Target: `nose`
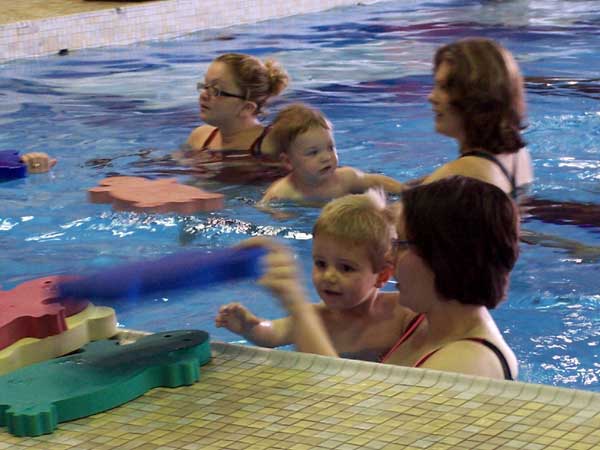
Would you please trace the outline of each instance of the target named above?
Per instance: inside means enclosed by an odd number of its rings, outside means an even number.
[[[334,282],[337,278],[337,272],[334,267],[329,266],[324,272],[323,277],[324,280],[328,282]]]
[[[202,101],[207,101],[209,98],[208,92],[206,89],[202,89],[200,92],[199,97]]]

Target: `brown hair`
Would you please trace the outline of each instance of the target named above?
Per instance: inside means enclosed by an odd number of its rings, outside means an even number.
[[[407,239],[413,242],[416,252],[434,272],[436,291],[444,297],[468,304],[483,305],[492,310],[504,299],[508,285],[508,277],[518,257],[519,221],[517,206],[502,190],[491,184],[467,177],[454,176],[405,191],[402,196],[403,209]]]
[[[301,134],[306,132],[313,127],[321,127],[328,130],[332,130],[332,125],[319,110],[310,107],[300,103],[296,103],[283,108],[277,115],[273,121],[270,134],[278,155],[287,152],[294,140]]]
[[[519,132],[526,127],[523,124],[525,109],[523,79],[517,64],[510,52],[494,41],[486,38],[468,38],[443,46],[437,50],[434,60],[434,68],[436,72],[442,62],[447,62],[450,67],[447,85],[452,105],[459,110],[464,122],[467,148],[480,148],[495,154],[516,152],[526,145]]]
[[[392,239],[395,237],[394,216],[386,207],[385,194],[381,191],[371,189],[363,194],[350,194],[330,201],[323,209],[313,228],[313,236],[324,235],[351,245],[360,245],[366,248],[374,273],[380,272],[387,265],[386,256],[390,247]]]
[[[235,82],[243,92],[243,94],[247,100],[254,102],[257,106],[256,114],[263,114],[263,108],[269,98],[278,95],[287,87],[289,80],[288,75],[281,65],[270,59],[265,60],[264,63],[252,56],[238,53],[227,53],[216,58],[215,61],[224,63],[230,69]]]

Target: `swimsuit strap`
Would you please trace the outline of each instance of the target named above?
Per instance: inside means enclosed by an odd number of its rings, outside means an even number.
[[[384,356],[380,358],[380,362],[385,363],[389,358],[397,349],[401,345],[412,335],[425,318],[425,314],[422,313],[415,316],[408,325],[404,333],[392,347]]]
[[[220,129],[216,128],[214,129],[213,129],[204,142],[202,146],[202,150],[206,150],[210,144],[214,139],[216,136],[219,130]]]
[[[499,360],[502,367],[505,380],[514,380],[512,376],[508,362],[506,358],[499,348],[494,344],[484,338],[480,338],[475,337],[471,338],[465,338],[459,340],[466,340],[479,343],[485,346],[494,352]],[[419,367],[429,359],[433,355],[437,352],[444,347],[441,347],[430,352],[419,359],[413,367]]]
[[[482,151],[474,150],[462,154],[459,158],[470,156],[486,159],[497,165],[508,180],[510,182],[511,188],[510,196],[514,199],[517,197],[518,189],[516,183],[516,176],[517,160],[516,155],[514,155],[513,164],[513,174],[511,174],[503,164],[492,154]]]
[[[267,125],[269,126],[264,127],[263,131],[251,145],[249,149],[250,154],[254,156],[261,156],[261,149],[262,143],[267,135],[271,128],[271,125]]]

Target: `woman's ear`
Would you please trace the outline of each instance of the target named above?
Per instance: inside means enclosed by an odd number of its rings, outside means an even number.
[[[386,282],[390,279],[393,274],[394,270],[394,265],[387,261],[385,266],[378,274],[375,286],[376,288],[380,288],[384,286]]]
[[[251,101],[245,101],[243,107],[242,105],[241,113],[246,115],[255,116],[257,111],[258,107],[256,103]]]

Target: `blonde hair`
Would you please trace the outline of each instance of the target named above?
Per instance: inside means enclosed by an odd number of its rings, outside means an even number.
[[[276,154],[279,155],[288,151],[293,141],[301,134],[307,132],[310,128],[319,127],[332,131],[332,125],[319,110],[310,107],[304,104],[296,103],[283,108],[277,115],[273,121],[270,133],[272,141],[275,146]]]
[[[396,236],[394,216],[386,206],[384,191],[371,189],[363,194],[350,194],[330,201],[323,209],[313,228],[313,237],[325,235],[334,239],[338,239],[350,245],[365,246],[370,262],[375,273],[380,272],[386,265],[385,255],[389,251],[392,239]]]
[[[235,82],[242,91],[245,98],[257,104],[256,115],[261,114],[268,99],[279,94],[287,87],[289,80],[288,74],[281,65],[272,59],[268,59],[263,62],[253,56],[236,53],[229,53],[218,56],[214,61],[221,62],[227,65],[231,72]]]

